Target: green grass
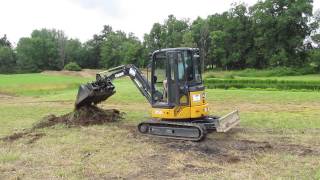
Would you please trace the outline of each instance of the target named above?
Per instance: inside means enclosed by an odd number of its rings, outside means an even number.
[[[299,90],[306,91],[304,90],[319,91],[320,89],[320,79],[317,81],[310,81],[292,80],[288,80],[266,79],[247,79],[243,78],[239,79],[222,79],[212,78],[208,78],[204,81],[207,88],[213,88],[211,89],[220,88],[225,89],[236,88],[240,89],[247,88],[262,89],[275,90]]]
[[[320,90],[320,74],[310,74],[304,75],[304,73],[299,73],[299,70],[295,70],[288,68],[274,68],[276,69],[262,70],[249,69],[237,71],[209,71],[204,74],[204,80],[208,88],[215,88],[230,89],[234,88],[243,89],[243,88],[250,89],[256,89],[279,90],[307,91]]]
[[[34,96],[48,94],[58,94],[62,91],[69,89],[73,89],[78,87],[82,83],[89,81],[89,78],[76,77],[55,75],[35,74],[16,74],[14,75],[0,75],[0,92],[3,93]]]
[[[320,167],[316,172],[315,179],[320,179]]]
[[[242,157],[240,162],[219,164],[215,159],[215,155],[208,156],[204,153],[190,150],[172,149],[165,145],[166,141],[159,141],[144,137],[131,132],[135,130],[134,126],[150,117],[149,111],[150,105],[129,79],[125,78],[114,81],[117,93],[101,105],[105,108],[116,108],[126,113],[125,118],[122,122],[105,125],[76,128],[67,128],[63,125],[39,130],[47,135],[29,145],[30,136],[14,142],[7,143],[0,141],[0,179],[111,179],[122,178],[133,179],[148,171],[148,179],[158,178],[170,171],[180,174],[182,179],[252,179],[256,178],[269,179],[285,178],[298,179],[320,178],[319,156],[315,155],[303,155],[274,151],[266,152],[262,149],[249,157],[244,157],[236,151],[234,155]],[[272,142],[273,148],[279,143],[288,143],[292,148],[296,147],[308,148],[319,147],[320,111],[320,93],[316,91],[297,92],[289,91],[274,91],[235,89],[230,90],[218,89],[207,89],[206,92],[211,114],[223,115],[235,109],[239,109],[241,119],[240,128],[244,132],[235,130],[228,134],[224,135],[212,133],[208,136],[220,136],[232,141],[243,141]],[[0,99],[0,138],[4,136],[30,127],[42,117],[49,114],[63,114],[72,110],[79,83],[90,81],[90,79],[67,76],[54,76],[38,74],[0,76],[0,92],[8,87],[13,91],[7,93],[20,95],[7,99]],[[122,125],[129,125],[132,129],[123,128]],[[37,88],[44,86],[47,88],[42,91]],[[194,143],[183,142],[188,147]],[[195,165],[190,170],[190,164]],[[171,145],[176,145],[173,141]]]
[[[17,153],[16,152],[0,151],[0,163],[8,163],[13,162],[19,159],[20,155]]]
[[[320,74],[311,74],[309,75],[294,76],[290,76],[270,77],[239,77],[241,76],[233,78],[236,79],[251,79],[268,80],[275,80],[282,81],[280,80],[289,81],[308,81],[306,82],[315,81],[320,81]]]
[[[88,79],[66,76],[54,76],[38,74],[28,74],[26,75],[10,75],[11,80],[6,79],[1,79],[2,83],[0,89],[4,87],[21,87],[11,92],[14,92],[19,95],[28,95],[37,96],[39,100],[53,102],[66,101],[73,104],[77,93],[78,84],[83,83],[88,81]],[[320,98],[320,93],[316,92],[266,91],[261,90],[257,91],[253,90],[236,90],[206,89],[208,101],[216,103],[230,102],[232,104],[240,104],[249,102],[255,104],[281,104],[286,105],[288,102],[293,103],[317,103]],[[316,119],[319,114],[318,112],[311,112],[305,116],[303,112],[294,113],[278,112],[243,112],[242,125],[256,127],[281,128],[320,128],[320,124]],[[128,78],[123,79],[115,80],[116,94],[103,103],[109,107],[115,105],[127,113],[127,122],[136,123],[148,118],[150,111],[143,108],[149,108],[147,101]],[[49,107],[38,104],[36,109],[32,106],[26,106],[20,107],[19,104],[1,104],[0,107],[3,111],[0,112],[0,123],[8,129],[2,132],[6,133],[15,127],[18,128],[29,126],[37,119],[49,112],[61,114],[72,109],[73,107],[66,109],[59,107],[52,109]],[[73,87],[67,86],[62,86],[58,91],[54,88],[52,89],[48,88],[44,94],[41,90],[34,89],[30,90],[27,82],[29,82],[33,85],[39,86],[54,87],[55,85],[72,84],[77,85]],[[306,123],[298,124],[299,119],[306,119]],[[268,113],[273,117],[269,120],[265,118]],[[228,111],[222,112],[214,112],[215,114],[222,115]],[[16,121],[14,120],[22,120],[22,123]],[[15,112],[18,108],[20,110]]]
[[[14,102],[17,104],[0,104],[0,123],[2,127],[1,126],[0,136],[8,135],[11,132],[15,130],[20,130],[22,129],[31,127],[33,123],[37,122],[38,121],[43,117],[49,114],[61,114],[69,112],[74,107],[66,108],[59,107],[51,108],[53,107],[48,107],[48,105],[37,104],[33,104],[29,106],[27,105],[19,105],[19,102]]]
[[[315,72],[311,69],[305,68],[297,69],[281,67],[260,70],[254,69],[237,70],[227,71],[215,70],[207,71],[204,75],[205,78],[224,78],[243,77],[274,77],[293,76],[300,76],[314,73]]]
[[[248,102],[256,104],[278,104],[285,105],[289,103],[301,104],[302,103],[319,103],[320,96],[320,92],[303,92],[281,91],[271,91],[273,92],[262,90],[249,90],[235,89],[226,91],[222,89],[207,89],[206,91],[209,102],[225,102],[225,101],[233,103],[244,103]]]
[[[258,128],[282,129],[294,129],[298,130],[309,129],[315,129],[320,128],[320,121],[316,120],[315,119],[320,116],[320,112],[318,111],[315,112],[310,110],[303,110],[300,112],[269,112],[271,111],[263,112],[243,112],[241,113],[242,125],[247,127]]]

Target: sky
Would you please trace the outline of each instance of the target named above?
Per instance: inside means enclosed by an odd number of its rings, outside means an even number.
[[[114,30],[122,30],[127,33],[132,32],[141,39],[146,32],[148,34],[153,24],[157,22],[161,23],[171,14],[175,15],[178,19],[187,18],[192,21],[199,16],[204,18],[211,14],[224,12],[231,8],[231,4],[235,2],[240,2],[237,0],[0,0],[0,38],[5,33],[9,40],[15,45],[21,37],[29,37],[31,33],[34,29],[38,29],[45,28],[63,30],[69,38],[77,38],[84,42],[92,38],[93,34],[99,33],[102,29],[104,25],[111,25]],[[257,2],[257,0],[241,0],[249,6]],[[314,9],[320,9],[320,0],[314,0]]]

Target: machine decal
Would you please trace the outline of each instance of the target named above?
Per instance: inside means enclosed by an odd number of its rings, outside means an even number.
[[[154,110],[154,113],[157,114],[162,115],[163,113],[163,111],[159,110]]]
[[[192,95],[192,98],[193,102],[197,102],[201,100],[201,95],[199,94],[196,94]]]
[[[136,71],[132,68],[131,69],[130,67],[129,74],[135,77],[136,73]]]
[[[121,73],[115,74],[115,78],[118,78],[125,75],[124,74],[122,71]]]

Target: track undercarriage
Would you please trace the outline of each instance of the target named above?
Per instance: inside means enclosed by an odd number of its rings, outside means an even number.
[[[138,125],[138,129],[140,133],[154,136],[167,138],[185,140],[196,141],[200,141],[206,137],[207,133],[214,131],[219,132],[225,132],[227,131],[239,123],[239,118],[238,111],[234,111],[225,116],[220,118],[214,116],[210,116],[199,119],[187,120],[169,120],[153,119],[143,122]]]

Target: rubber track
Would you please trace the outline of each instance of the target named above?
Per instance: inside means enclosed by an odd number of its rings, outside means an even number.
[[[138,125],[138,129],[140,133],[147,135],[160,137],[165,138],[183,140],[196,141],[200,141],[205,138],[205,137],[207,133],[205,126],[201,124],[195,123],[181,122],[165,121],[153,120],[150,120],[143,122]],[[158,135],[149,133],[149,131],[145,132],[142,132],[141,130],[141,126],[143,125],[148,125],[148,127],[160,127],[158,126],[164,127],[168,127],[169,130],[171,128],[169,127],[180,128],[178,127],[184,128],[188,127],[193,128],[195,128],[199,130],[200,134],[198,137],[186,137],[176,136]]]

